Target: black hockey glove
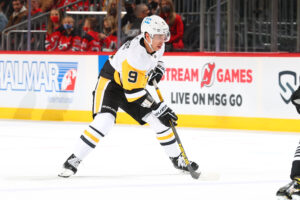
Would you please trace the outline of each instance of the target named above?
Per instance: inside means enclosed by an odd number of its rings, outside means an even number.
[[[165,70],[164,63],[162,61],[158,61],[158,62],[157,66],[154,69],[150,74],[148,79],[148,83],[151,87],[153,84],[153,80],[157,80],[156,81],[158,84],[159,82],[163,76],[165,72]]]
[[[300,115],[300,85],[299,88],[294,92],[293,93],[291,97],[291,101],[296,108],[297,111]]]
[[[177,125],[176,120],[177,122],[178,118],[174,112],[163,102],[161,102],[157,104],[157,108],[152,111],[152,112],[156,118],[157,117],[160,121],[161,123],[168,127],[171,127],[170,120],[172,120],[174,125],[176,126]]]

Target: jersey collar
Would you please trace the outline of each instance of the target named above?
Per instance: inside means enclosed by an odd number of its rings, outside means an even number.
[[[152,56],[152,55],[156,53],[156,51],[155,51],[151,53],[148,52],[145,46],[144,42],[144,38],[142,37],[140,40],[140,45],[144,47],[147,53]]]

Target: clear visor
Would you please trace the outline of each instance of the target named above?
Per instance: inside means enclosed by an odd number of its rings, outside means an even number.
[[[151,39],[158,40],[163,40],[164,42],[168,42],[170,39],[170,32],[165,33],[167,34],[154,34],[153,38]]]

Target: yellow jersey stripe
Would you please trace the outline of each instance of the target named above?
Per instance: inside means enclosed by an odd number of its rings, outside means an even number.
[[[94,141],[94,142],[98,143],[99,141],[99,139],[97,138],[86,130],[85,129],[84,134]]]
[[[157,137],[158,140],[165,140],[170,138],[174,136],[174,134],[172,131],[169,135],[161,137]]]
[[[119,73],[120,72],[116,71],[114,73],[114,78],[115,82],[121,86],[122,86],[121,83]]]
[[[108,81],[109,81],[111,80],[101,77],[99,80],[98,85],[96,91],[95,98],[96,96],[95,101],[95,110],[94,112],[96,113],[100,111],[100,104],[103,102],[100,102],[102,97],[103,91]]]

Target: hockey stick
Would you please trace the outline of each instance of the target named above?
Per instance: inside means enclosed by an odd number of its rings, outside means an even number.
[[[173,132],[175,136],[175,138],[178,144],[182,155],[189,171],[193,179],[198,179],[200,175],[201,174],[197,172],[192,168],[190,163],[187,157],[183,147],[181,141],[175,128],[174,124],[172,120],[170,120],[170,124]],[[157,85],[157,83],[155,79],[153,81],[153,86],[154,86],[158,96],[161,102],[163,102],[164,101],[160,91]]]

